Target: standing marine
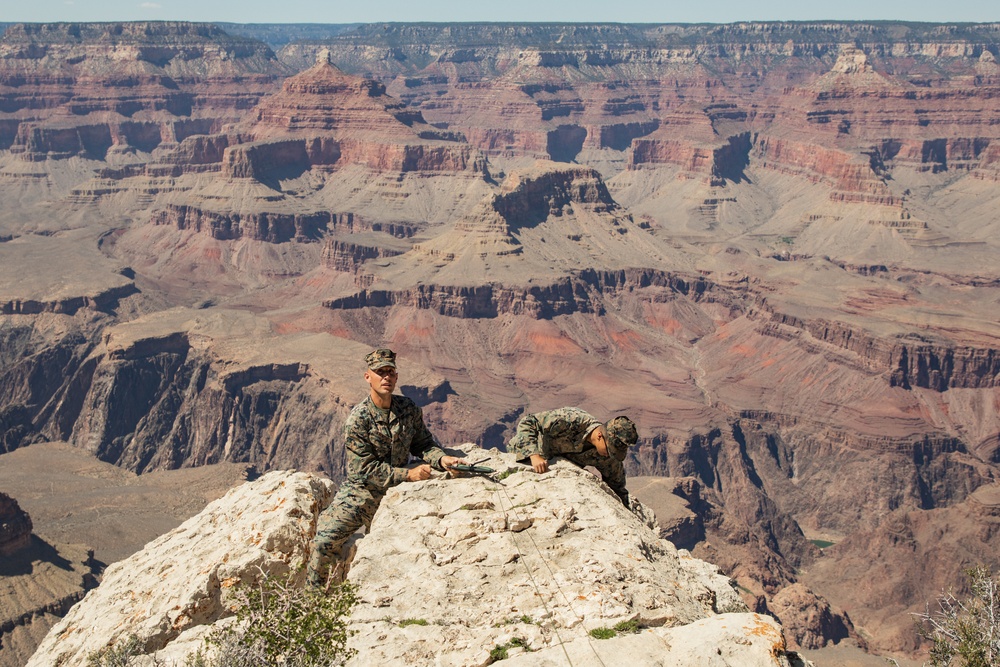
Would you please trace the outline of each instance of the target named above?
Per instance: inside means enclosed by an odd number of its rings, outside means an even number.
[[[626,416],[615,417],[605,424],[583,410],[575,407],[565,407],[526,416],[519,423],[515,434],[507,445],[507,451],[515,455],[519,462],[529,461],[536,473],[548,472],[548,459],[556,455],[562,456],[581,467],[592,466],[600,472],[603,480],[619,497],[625,505],[629,508],[629,496],[626,486],[626,476],[623,464],[628,448],[636,443],[638,438],[635,424]]]
[[[330,506],[321,513],[308,570],[309,583],[318,587],[328,579],[331,567],[339,558],[342,547],[353,533],[362,525],[368,528],[382,499],[389,488],[398,484],[430,479],[432,469],[443,471],[464,460],[447,454],[438,445],[424,423],[421,409],[408,397],[393,394],[398,379],[396,353],[381,347],[367,354],[364,377],[370,388],[369,396],[353,409],[344,426],[347,467],[347,476]],[[411,455],[426,462],[409,468]]]

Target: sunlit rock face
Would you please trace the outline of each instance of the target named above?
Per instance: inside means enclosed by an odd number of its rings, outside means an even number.
[[[483,451],[469,445],[465,453],[501,471],[518,470],[501,481],[476,477],[403,484],[390,490],[375,517],[370,532],[356,541],[349,576],[360,600],[351,617],[351,646],[359,651],[349,665],[404,665],[419,660],[455,665],[488,663],[490,650],[518,635],[535,650],[516,657],[517,664],[545,664],[546,656],[579,655],[586,665],[597,656],[629,655],[629,664],[699,665],[708,656],[722,656],[732,665],[789,665],[779,625],[768,617],[747,613],[732,584],[713,567],[659,538],[647,509],[637,504],[633,514],[595,476],[562,460],[546,476],[537,476],[498,450]],[[302,585],[302,565],[308,558],[317,515],[331,500],[331,484],[307,474],[276,471],[235,489],[189,521],[108,570],[103,581],[50,632],[28,665],[82,665],[90,653],[135,634],[149,656],[180,660],[213,628],[229,622],[228,589],[266,574],[291,574],[293,585]],[[588,636],[590,630],[636,620],[640,631],[602,644]],[[424,619],[423,626],[400,627],[405,619]]]

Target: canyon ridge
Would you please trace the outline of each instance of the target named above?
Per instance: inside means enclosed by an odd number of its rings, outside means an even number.
[[[749,610],[778,618],[788,646],[805,653],[847,643],[904,661],[922,656],[911,616],[946,588],[962,589],[965,568],[981,563],[1000,569],[1000,148],[1000,25],[830,22],[711,25],[403,24],[333,26],[143,23],[5,25],[0,47],[0,468],[27,465],[29,451],[75,452],[138,479],[182,471],[200,475],[202,505],[244,476],[294,468],[343,479],[341,425],[364,392],[362,357],[374,346],[391,346],[400,356],[400,390],[418,403],[439,441],[501,448],[526,413],[575,404],[603,419],[625,412],[638,423],[640,439],[625,461],[633,493],[656,511],[663,537],[734,578]],[[0,550],[32,555],[23,570],[61,563],[59,604],[18,599],[17,615],[0,620],[0,642],[24,654],[42,638],[31,617],[60,615],[103,575],[90,546],[118,561],[142,546],[84,545],[45,526],[40,465],[32,478],[0,477]]]

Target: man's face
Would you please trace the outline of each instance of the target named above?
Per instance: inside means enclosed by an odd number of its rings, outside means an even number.
[[[601,425],[593,430],[590,435],[590,441],[595,447],[600,455],[604,457],[609,456],[608,447],[608,434],[605,426]]]
[[[389,365],[378,369],[370,369],[366,371],[365,378],[374,393],[381,395],[387,395],[392,393],[395,387],[398,377],[397,370]]]

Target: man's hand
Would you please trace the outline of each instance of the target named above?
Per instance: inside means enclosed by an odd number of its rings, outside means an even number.
[[[441,457],[440,461],[440,465],[447,470],[451,468],[457,464],[468,463],[465,459],[453,456],[445,456]]]
[[[541,454],[531,454],[530,459],[533,468],[536,473],[544,473],[548,471],[548,464],[546,459]]]
[[[431,468],[429,464],[422,464],[409,469],[407,473],[406,480],[412,482],[429,479],[431,476]]]

